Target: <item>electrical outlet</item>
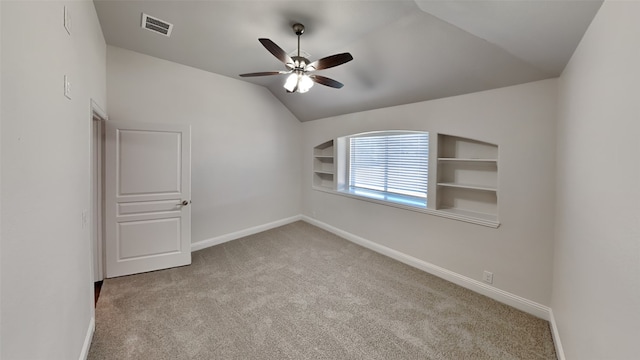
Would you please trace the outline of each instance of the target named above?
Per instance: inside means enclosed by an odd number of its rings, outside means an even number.
[[[483,276],[483,281],[489,284],[492,284],[493,282],[493,273],[488,271],[484,271]]]

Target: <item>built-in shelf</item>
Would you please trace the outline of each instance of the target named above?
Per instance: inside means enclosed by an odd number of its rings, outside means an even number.
[[[333,158],[335,154],[334,153],[334,144],[333,140],[329,140],[315,147],[314,148],[314,156],[317,157],[329,157]]]
[[[313,148],[313,173],[312,185],[314,189],[328,193],[424,213],[494,228],[499,227],[498,206],[498,146],[476,140],[442,134],[438,134],[437,149],[437,169],[433,180],[429,182],[434,186],[434,192],[431,196],[427,208],[422,208],[357,196],[345,191],[347,180],[345,173],[345,164],[347,144],[340,138],[327,141]]]
[[[497,190],[496,188],[492,187],[483,186],[470,184],[454,183],[437,183],[438,186],[442,186],[449,187],[467,189],[477,190],[484,191],[491,191],[496,192]]]
[[[497,203],[498,191],[498,145],[461,137],[438,134],[438,157],[436,203],[435,209],[444,216],[461,220],[475,220],[471,222],[485,223],[489,226],[498,225]]]
[[[314,156],[313,163],[313,186],[319,188],[332,190],[335,189],[335,181],[334,177],[335,171],[335,149],[333,139],[314,147],[313,152]]]
[[[334,173],[333,171],[319,170],[314,170],[315,173],[322,174],[333,175]]]
[[[486,163],[490,164],[497,163],[497,159],[487,159],[467,158],[438,158],[438,161],[443,162],[460,162],[481,163]]]

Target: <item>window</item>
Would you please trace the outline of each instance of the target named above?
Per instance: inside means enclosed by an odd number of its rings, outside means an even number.
[[[349,161],[347,177],[348,183],[344,191],[354,195],[411,206],[426,208],[427,196],[429,141],[428,132],[387,132],[354,136],[349,138],[348,145]]]

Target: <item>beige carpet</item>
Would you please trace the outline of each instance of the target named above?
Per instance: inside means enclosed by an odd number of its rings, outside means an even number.
[[[537,318],[358,246],[303,221],[192,253],[193,265],[185,267],[105,280],[96,311],[97,326],[88,359],[439,359],[556,359],[548,322]]]

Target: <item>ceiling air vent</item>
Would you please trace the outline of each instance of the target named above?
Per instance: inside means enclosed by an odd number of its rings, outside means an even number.
[[[171,24],[163,20],[150,16],[146,14],[142,13],[142,22],[141,26],[146,29],[156,33],[169,37],[173,28],[173,24]]]

